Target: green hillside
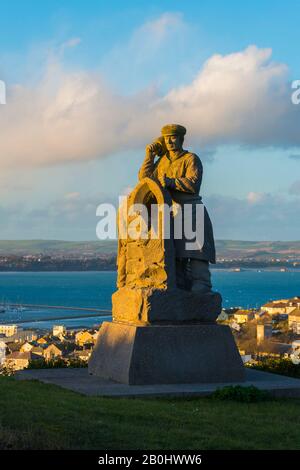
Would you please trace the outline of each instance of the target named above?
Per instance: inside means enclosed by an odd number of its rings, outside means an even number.
[[[95,449],[99,450],[150,449],[189,449],[193,450],[220,449],[300,449],[300,399],[282,399],[251,403],[230,402],[214,400],[210,398],[180,398],[138,399],[87,397],[52,385],[39,383],[34,381],[17,381],[13,378],[0,377],[0,449]]]

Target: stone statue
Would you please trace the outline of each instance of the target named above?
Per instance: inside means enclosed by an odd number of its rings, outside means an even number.
[[[140,384],[218,382],[241,381],[245,377],[242,362],[229,327],[216,324],[216,319],[222,310],[222,299],[220,294],[212,291],[209,268],[209,262],[215,263],[215,251],[212,227],[207,211],[201,221],[197,220],[197,205],[203,207],[199,193],[202,176],[202,165],[198,156],[182,149],[185,127],[173,124],[162,127],[162,136],[146,147],[146,156],[139,173],[139,182],[119,209],[118,220],[119,235],[117,263],[118,267],[117,290],[112,296],[112,322],[104,322],[100,329],[97,342],[89,362],[89,372],[103,378],[129,384]],[[190,204],[193,224],[204,223],[204,243],[197,249],[189,250],[186,244],[188,240],[176,236],[176,203],[183,215],[186,210],[186,204]],[[171,223],[167,226],[168,216]],[[156,154],[159,160],[154,161]],[[153,212],[153,207],[159,209]]]
[[[163,126],[161,131],[162,137],[146,147],[146,156],[139,173],[140,180],[146,177],[152,177],[158,179],[163,188],[168,190],[174,202],[180,204],[184,214],[184,205],[191,204],[193,211],[193,218],[196,219],[196,204],[202,204],[202,199],[199,195],[202,179],[203,169],[201,161],[197,155],[183,149],[184,136],[187,130],[181,125],[172,124]],[[188,287],[190,280],[192,289],[200,293],[205,293],[211,290],[211,279],[208,262],[215,263],[216,259],[212,225],[208,213],[204,207],[204,246],[200,249],[190,250],[186,248],[187,240],[183,233],[182,239],[174,239],[176,254],[176,274],[178,287]],[[154,163],[155,155],[159,155],[158,161]]]

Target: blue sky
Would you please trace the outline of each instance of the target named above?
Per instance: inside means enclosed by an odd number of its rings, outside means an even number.
[[[1,238],[95,239],[95,208],[99,202],[113,201],[136,183],[136,175],[143,158],[144,146],[156,136],[165,121],[180,121],[188,127],[186,146],[200,155],[204,165],[204,179],[201,193],[213,219],[216,238],[292,240],[300,239],[300,166],[299,107],[290,103],[290,81],[300,79],[299,26],[300,3],[296,1],[211,2],[207,1],[170,2],[72,0],[12,1],[1,6],[0,25],[0,77],[7,85],[7,105],[0,105],[0,125],[2,129],[0,190]]]

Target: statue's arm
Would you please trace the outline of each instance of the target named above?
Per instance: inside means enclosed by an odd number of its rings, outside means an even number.
[[[147,152],[143,163],[139,171],[138,176],[139,180],[140,180],[146,177],[155,177],[156,175],[156,163],[154,163],[154,157],[150,154],[148,153]]]
[[[168,186],[172,189],[180,191],[194,194],[198,194],[200,189],[201,183],[202,181],[203,169],[201,161],[197,155],[192,154],[187,158],[185,175],[182,177],[172,178]]]
[[[138,174],[139,180],[140,180],[146,177],[157,177],[157,167],[161,157],[155,162],[154,161],[156,155],[158,155],[159,145],[155,142],[146,146],[146,152],[144,161],[140,169]]]

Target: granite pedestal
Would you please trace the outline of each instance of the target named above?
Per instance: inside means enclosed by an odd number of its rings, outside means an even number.
[[[145,326],[116,322],[104,322],[101,327],[98,339],[89,362],[89,373],[102,378],[129,385],[208,383],[242,382],[245,378],[243,365],[233,337],[229,327],[224,325],[197,323],[174,325],[155,325]]]

